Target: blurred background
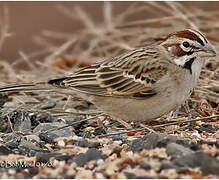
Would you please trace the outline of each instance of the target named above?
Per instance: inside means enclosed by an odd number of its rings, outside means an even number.
[[[22,51],[26,53],[35,52],[41,49],[40,45],[36,43],[36,37],[40,35],[43,30],[47,30],[51,31],[60,32],[68,34],[75,33],[83,27],[83,23],[79,21],[73,21],[73,18],[68,15],[64,11],[63,7],[67,8],[72,12],[72,16],[75,15],[74,11],[74,7],[80,6],[97,24],[103,22],[103,2],[0,2],[0,12],[3,17],[3,7],[7,6],[8,11],[9,27],[9,32],[11,35],[5,40],[0,52],[0,59],[7,59],[7,61],[13,61],[20,56],[18,51]],[[201,9],[204,11],[217,11],[219,8],[219,2],[183,2],[182,4],[189,8]],[[141,13],[136,13],[131,15],[127,21],[131,21],[139,19],[146,19],[156,17],[164,14],[159,9],[155,7],[153,11],[141,11]],[[136,2],[112,2],[113,14],[118,14],[126,9]],[[159,7],[163,3],[156,2]],[[168,10],[172,11],[171,9]]]

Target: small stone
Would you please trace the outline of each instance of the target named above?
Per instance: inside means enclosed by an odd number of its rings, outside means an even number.
[[[58,128],[65,126],[66,124],[56,122],[52,123],[42,123],[37,126],[33,131],[36,135],[42,134],[40,135],[41,140],[43,139],[47,141],[47,142],[51,142],[54,141],[55,138],[62,137],[68,137],[76,135],[72,132],[72,131],[70,127],[66,127],[61,129],[59,129]],[[48,131],[52,129],[55,129],[52,131]],[[46,132],[47,130],[48,132],[45,134],[45,130]],[[55,130],[56,127],[57,129],[58,130]],[[44,134],[43,134],[40,133],[44,133]]]
[[[127,179],[137,179],[135,175],[135,174],[128,172],[124,172],[124,176],[125,175]]]
[[[136,176],[135,179],[154,179],[152,177],[148,176]]]
[[[106,134],[106,132],[104,128],[103,127],[99,127],[95,129],[94,134],[95,136],[103,134]]]
[[[29,168],[28,169],[28,170],[31,175],[35,175],[38,174],[39,170],[37,168],[31,167]]]
[[[27,141],[31,141],[40,142],[40,140],[39,136],[32,134],[31,135],[27,135],[25,136],[27,140]]]
[[[32,120],[33,122],[35,118],[36,120],[36,113],[34,113],[26,111],[16,111],[18,110],[14,111],[7,116],[4,117],[4,121],[8,121],[8,117],[9,117],[11,122],[13,126],[14,131],[18,131],[31,130]],[[9,127],[8,126],[8,131],[6,132],[11,132],[11,128]]]
[[[52,134],[44,133],[40,133],[39,136],[40,140],[45,141],[45,142],[50,144],[54,143],[54,136],[51,137],[50,135]],[[55,137],[56,137],[56,136],[55,135]]]
[[[98,148],[100,145],[101,144],[97,141],[92,141],[90,142],[88,147],[91,148]]]
[[[13,149],[18,148],[18,147],[20,143],[23,138],[23,134],[17,133],[12,133],[8,134],[4,139],[4,142],[6,142],[5,145],[7,147],[10,149]]]
[[[33,177],[34,176],[26,172],[24,172],[23,175],[23,179],[32,179]]]
[[[48,101],[44,103],[40,108],[44,110],[51,109],[55,107],[56,105],[56,103],[51,101]]]
[[[162,171],[164,169],[176,169],[179,167],[175,165],[171,162],[165,162],[165,161],[161,163],[160,167],[160,171]]]
[[[3,145],[0,145],[0,155],[7,155],[11,153],[13,152],[10,150],[10,149]]]
[[[193,168],[196,167],[200,167],[204,175],[213,174],[219,175],[219,160],[203,152],[194,152],[196,153],[191,153],[184,156],[182,156],[178,158],[173,161],[174,164],[180,166],[185,166]]]
[[[83,139],[79,140],[79,141],[74,144],[81,147],[88,147],[89,145],[88,141],[86,139]]]
[[[62,161],[69,161],[67,160],[72,159],[72,156],[66,155],[58,155],[54,158],[57,160]]]
[[[11,142],[13,141],[5,143],[5,146],[9,148],[10,149],[14,149],[18,148],[19,144],[18,142]]]
[[[24,150],[24,152],[28,151],[29,152],[31,150],[38,151],[42,151],[42,149],[41,148],[37,146],[33,143],[24,139],[22,139],[18,147],[20,149]]]
[[[80,166],[86,163],[87,161],[86,157],[84,153],[81,153],[77,155],[72,159],[68,160],[68,162],[70,165],[73,161],[74,162],[79,166]]]
[[[0,93],[0,107],[4,107],[3,106],[8,100],[8,94],[6,93]]]
[[[94,148],[90,148],[86,153],[87,159],[88,161],[101,159],[102,157],[101,156],[101,152],[98,150]]]
[[[140,168],[147,170],[151,169],[151,168],[150,164],[149,164],[145,162],[144,162],[140,164]]]
[[[177,144],[190,144],[188,143],[192,141],[191,140],[184,138],[176,136],[170,135],[163,133],[151,133],[141,138],[131,141],[131,143],[129,149],[135,152],[136,151],[140,151],[143,149],[147,149],[147,150],[156,148],[157,147],[166,147],[168,143],[173,142],[177,142]]]
[[[70,161],[67,162],[70,163],[74,162],[79,166],[80,166],[92,160],[97,160],[102,158],[101,153],[101,152],[94,148],[90,148],[86,153],[81,153],[72,158]]]
[[[174,143],[169,143],[166,148],[166,152],[167,154],[168,155],[172,157],[177,157],[188,154],[192,152],[190,149],[184,147],[184,146]]]
[[[123,147],[117,146],[112,150],[111,155],[115,153],[117,156],[118,157],[122,156],[121,155],[120,152],[121,154],[122,148]]]
[[[39,162],[45,163],[49,162],[49,159],[53,157],[55,157],[61,154],[57,153],[47,153],[37,152],[36,155],[36,161]]]
[[[216,133],[219,129],[219,128],[215,127],[210,124],[202,124],[200,128],[197,128],[198,132],[201,133],[204,131],[210,133]]]
[[[54,121],[54,118],[48,113],[44,113],[38,117],[37,120],[41,123],[50,123]]]

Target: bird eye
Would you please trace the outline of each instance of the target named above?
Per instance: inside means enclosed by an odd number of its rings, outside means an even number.
[[[183,45],[186,49],[187,48],[191,45],[186,41],[184,43],[183,41]]]

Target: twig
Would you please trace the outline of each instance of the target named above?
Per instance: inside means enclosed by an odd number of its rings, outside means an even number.
[[[104,13],[104,20],[107,27],[107,29],[112,29],[113,27],[112,11],[112,3],[110,2],[104,2],[103,15]]]
[[[6,115],[6,116],[8,120],[8,122],[12,132],[14,132],[13,126],[11,121],[9,115]]]
[[[69,48],[72,44],[76,42],[77,39],[74,37],[73,37],[68,41],[66,42],[53,53],[45,58],[46,63],[47,62],[50,61],[50,60],[55,58],[57,56],[61,54]]]
[[[102,113],[100,114],[90,118],[85,119],[75,122],[72,123],[61,127],[50,129],[44,132],[45,133],[51,132],[57,130],[58,130],[71,126],[82,122],[86,122],[86,121],[94,119],[100,116],[105,115],[105,113]]]
[[[24,61],[25,63],[26,61],[26,63],[30,68],[31,70],[36,69],[36,68],[33,63],[31,63],[30,59],[28,57],[23,51],[19,51],[20,56],[21,56]]]
[[[175,12],[175,13],[179,14],[182,18],[183,19],[188,23],[189,23],[190,26],[194,29],[198,30],[200,29],[196,26],[198,25],[196,25],[190,20],[185,12],[184,13],[176,6],[176,3],[172,2],[166,2],[168,1],[164,2],[169,5]],[[178,6],[180,4],[178,3],[177,3]]]
[[[152,129],[157,128],[168,126],[173,125],[185,123],[196,121],[204,120],[213,118],[218,117],[219,117],[219,115],[215,115],[213,116],[203,117],[201,118],[188,120],[173,122],[160,125],[158,125],[152,126]],[[127,133],[131,132],[135,132],[148,130],[148,127],[144,128],[141,128],[133,130],[118,132],[119,133],[114,133],[103,135],[98,136],[99,138],[106,137],[114,135],[118,135]]]
[[[1,30],[0,41],[0,51],[1,51],[4,41],[5,43],[6,37],[7,39],[10,35],[8,31],[9,31],[9,10],[7,6],[3,6],[3,16],[1,20],[0,18],[0,26]]]

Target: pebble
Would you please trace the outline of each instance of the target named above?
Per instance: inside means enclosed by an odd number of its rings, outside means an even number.
[[[61,161],[69,161],[67,160],[72,159],[72,156],[68,155],[56,155],[55,158],[56,160]]]
[[[135,151],[133,152],[144,150],[142,149],[150,150],[148,149],[153,149],[157,147],[159,148],[162,147],[166,147],[168,143],[172,142],[176,142],[182,144],[190,144],[188,143],[192,141],[191,140],[184,138],[176,136],[170,135],[163,133],[151,133],[146,135],[141,138],[136,139],[132,141],[131,141],[129,149],[130,150]]]
[[[31,130],[32,126],[31,127],[32,123],[32,120],[33,122],[36,118],[36,113],[32,113],[32,112],[16,110],[17,111],[14,111],[8,114],[8,116],[6,116],[5,115],[4,120],[7,121],[9,116],[11,122],[13,126],[13,130],[16,131],[18,131]],[[11,132],[11,128],[9,126],[8,128],[8,132]]]
[[[29,152],[31,150],[38,151],[42,151],[42,149],[41,148],[37,146],[33,143],[24,139],[22,139],[18,147],[20,150],[24,150],[24,152]]]
[[[56,105],[56,103],[51,101],[46,101],[40,108],[44,110],[51,109],[55,107]]]
[[[8,100],[8,93],[0,93],[0,107],[4,107],[3,106]]]
[[[94,134],[95,136],[99,135],[106,134],[106,132],[104,128],[103,127],[99,127],[94,130]]]
[[[39,170],[37,168],[31,167],[29,169],[28,167],[28,171],[31,175],[35,175],[38,174]]]
[[[45,142],[50,144],[54,143],[54,136],[52,135],[52,138],[50,135],[52,134],[45,133],[40,133],[39,136],[40,140],[44,141]]]
[[[46,163],[50,161],[48,160],[52,157],[55,157],[62,154],[58,153],[49,152],[51,153],[49,153],[37,152],[36,155],[36,161],[39,162]]]
[[[185,148],[184,146],[174,143],[169,143],[166,148],[166,153],[170,156],[174,158],[184,155],[188,154],[192,152],[189,148]]]
[[[27,141],[31,141],[40,142],[40,140],[39,136],[33,134],[24,136],[27,140]]]
[[[216,133],[219,129],[218,127],[215,127],[210,124],[202,124],[200,128],[197,128],[198,132],[201,133],[204,131],[210,133]]]
[[[13,152],[10,150],[10,149],[3,145],[0,145],[0,155],[7,155],[11,153]]]
[[[55,121],[54,120],[54,118],[48,113],[44,113],[40,115],[37,119],[40,123],[47,123]]]
[[[67,162],[70,163],[74,162],[79,166],[80,166],[92,160],[97,160],[102,158],[101,153],[100,151],[94,148],[90,148],[86,153],[81,153],[72,158],[70,161]]]
[[[178,158],[173,161],[174,164],[180,166],[185,166],[193,168],[196,167],[200,167],[204,175],[213,174],[219,175],[219,160],[205,153],[200,151],[200,152],[191,153],[184,156],[182,156]]]
[[[100,145],[101,144],[97,141],[92,141],[90,142],[88,147],[91,148],[98,148]]]
[[[44,132],[49,130],[52,129],[62,127],[66,125],[66,124],[55,122],[53,123],[42,123],[40,124],[33,130],[34,134],[39,135],[41,140],[45,140],[47,142],[51,142],[51,143],[56,139],[54,138],[63,137],[68,137],[76,135],[72,131],[70,127],[68,127],[61,129],[55,130],[45,133]],[[41,134],[42,133],[44,134]]]
[[[147,170],[151,169],[151,168],[150,164],[146,163],[147,162],[143,162],[140,164],[140,168]]]
[[[89,145],[88,141],[86,139],[83,139],[79,140],[79,141],[74,144],[81,147],[88,147]]]
[[[177,173],[185,173],[189,171],[188,168],[181,167],[177,166],[171,162],[167,162],[163,161],[164,162],[161,162],[159,171],[160,170],[161,171],[165,169],[175,169]]]

